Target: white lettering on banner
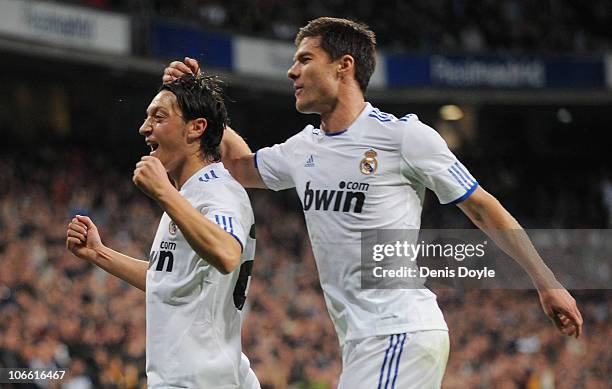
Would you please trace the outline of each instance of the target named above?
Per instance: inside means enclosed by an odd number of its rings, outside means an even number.
[[[78,15],[63,15],[54,13],[50,13],[37,7],[28,4],[24,9],[25,13],[25,19],[27,24],[31,29],[41,33],[46,33],[62,35],[68,37],[73,37],[90,40],[94,34],[93,29],[95,24],[86,17],[81,17]]]
[[[433,56],[430,63],[431,73],[431,79],[433,83],[459,87],[484,86],[497,87],[533,87],[540,88],[545,86],[546,80],[546,73],[544,64],[537,60],[526,60],[510,59],[498,61],[489,61],[474,59],[453,60],[440,56]]]
[[[119,54],[128,54],[131,49],[131,32],[129,16],[54,3],[34,1],[0,0],[0,34],[4,34],[32,40],[50,43],[60,46],[107,52]]]

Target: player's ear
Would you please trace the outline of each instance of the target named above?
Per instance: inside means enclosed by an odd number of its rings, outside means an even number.
[[[187,127],[187,138],[190,142],[194,141],[198,141],[203,135],[207,127],[207,120],[204,118],[198,118],[192,120],[188,122]]]
[[[346,54],[341,57],[337,62],[338,62],[337,69],[338,76],[344,76],[348,74],[353,71],[354,71],[354,58],[350,55]]]

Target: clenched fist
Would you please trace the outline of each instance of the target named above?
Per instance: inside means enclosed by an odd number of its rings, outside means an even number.
[[[158,158],[151,156],[143,156],[140,161],[136,164],[132,179],[135,185],[147,195],[155,200],[159,200],[162,195],[168,190],[174,188],[168,177],[166,169]]]
[[[67,233],[66,248],[79,258],[87,260],[91,262],[94,260],[97,254],[97,250],[102,247],[101,239],[97,228],[90,218],[86,216],[76,215],[68,225]]]

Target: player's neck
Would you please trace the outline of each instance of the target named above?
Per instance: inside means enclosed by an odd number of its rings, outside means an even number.
[[[176,186],[179,191],[186,181],[204,167],[213,163],[205,159],[199,154],[187,156],[176,168],[169,172],[170,175],[174,181]]]
[[[356,94],[346,94],[343,98],[339,98],[334,107],[329,112],[321,113],[321,122],[320,127],[325,133],[330,134],[346,130],[358,117],[365,107],[365,101],[362,93]]]

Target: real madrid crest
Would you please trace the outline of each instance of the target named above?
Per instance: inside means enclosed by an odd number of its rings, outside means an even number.
[[[369,175],[375,172],[378,166],[378,162],[376,158],[377,154],[374,150],[370,149],[364,153],[365,157],[361,160],[360,165],[360,170],[364,175]]]
[[[171,220],[169,224],[169,231],[170,235],[176,235],[177,230],[177,226],[174,221]]]

